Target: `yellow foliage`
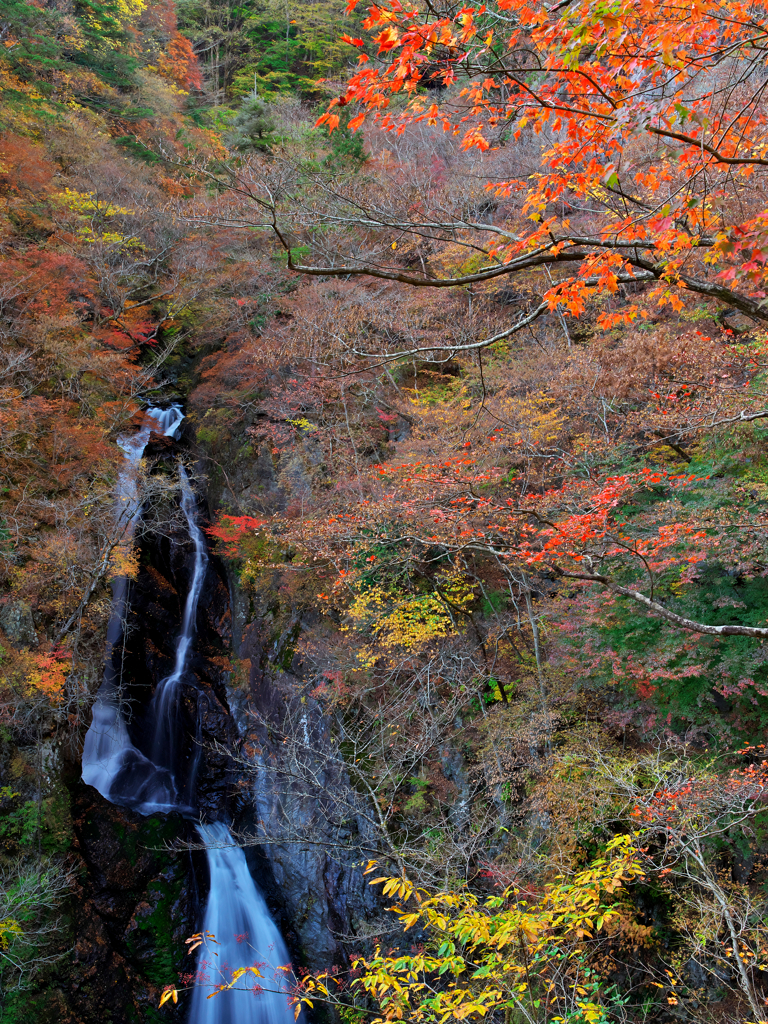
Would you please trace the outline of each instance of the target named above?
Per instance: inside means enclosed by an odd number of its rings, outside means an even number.
[[[304,434],[314,432],[318,429],[316,425],[312,423],[304,417],[285,420]]]
[[[104,230],[98,225],[108,218],[120,215],[131,215],[134,211],[97,198],[94,192],[86,193],[66,188],[56,196],[60,204],[77,215],[81,222],[76,229],[77,236],[84,242],[98,242],[143,248],[134,236],[126,236],[118,232]]]
[[[566,418],[552,399],[542,392],[509,398],[501,403],[507,419],[517,426],[512,436],[515,440],[534,447],[549,444],[556,440],[561,432]]]
[[[119,214],[126,215],[131,215],[135,212],[131,209],[113,205],[107,201],[97,200],[95,192],[86,193],[66,188],[58,196],[59,200],[69,209],[79,214],[97,214],[103,217],[111,217]]]
[[[361,974],[352,984],[377,1002],[381,1015],[373,1024],[395,1020],[441,1023],[454,1020],[479,1020],[500,1011],[521,1011],[530,1020],[531,1001],[553,991],[552,977],[572,991],[579,1013],[567,1019],[593,1024],[606,1016],[599,1001],[599,986],[592,982],[585,988],[584,958],[588,949],[584,942],[607,928],[620,913],[615,901],[626,883],[643,875],[635,836],[619,836],[608,844],[606,854],[570,878],[560,877],[537,894],[511,886],[500,895],[482,899],[467,889],[431,893],[415,887],[405,877],[375,878],[371,884],[383,884],[383,893],[400,899],[393,909],[405,930],[415,927],[428,935],[427,946],[410,954],[384,955],[379,947],[372,958],[358,957],[352,967]],[[304,992],[328,994],[326,974],[303,981]],[[547,995],[549,1014],[559,1007],[554,997]],[[578,966],[570,974],[570,963]]]
[[[13,936],[23,934],[23,931],[18,921],[11,918],[6,918],[0,921],[0,949],[8,949],[9,941]]]
[[[108,576],[110,580],[123,577],[134,580],[138,577],[139,561],[138,552],[131,543],[118,545],[112,552]]]
[[[115,0],[109,11],[110,21],[114,16],[124,28],[135,23],[139,16],[144,10],[146,6],[146,0]],[[92,11],[83,16],[94,28],[102,30],[111,27],[100,20]]]
[[[352,625],[343,627],[373,636],[375,643],[364,647],[358,656],[364,664],[372,664],[376,657],[376,647],[390,654],[397,650],[418,650],[429,642],[457,634],[456,614],[467,610],[475,598],[473,586],[461,573],[452,573],[436,579],[434,591],[419,593],[410,593],[394,582],[368,585],[358,590],[348,610]]]

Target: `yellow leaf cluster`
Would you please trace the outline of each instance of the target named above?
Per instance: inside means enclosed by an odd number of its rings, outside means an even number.
[[[108,576],[110,580],[123,577],[134,580],[138,577],[139,561],[138,551],[131,543],[118,545],[112,552]]]
[[[95,192],[79,192],[72,189],[66,188],[57,195],[63,205],[74,212],[82,214],[98,214],[104,217],[109,217],[117,215],[131,215],[135,212],[128,208],[117,206],[111,203],[98,200]]]
[[[373,637],[374,642],[361,652],[360,659],[369,664],[377,646],[389,654],[399,650],[416,650],[435,640],[457,634],[456,613],[466,611],[475,597],[472,584],[459,572],[438,579],[434,591],[422,593],[408,593],[392,583],[367,585],[358,590],[348,610],[352,625],[355,630]]]
[[[22,935],[23,931],[18,921],[12,918],[6,918],[0,921],[0,949],[7,949],[11,939],[16,935]]]
[[[425,951],[404,955],[384,955],[379,948],[371,959],[359,957],[353,966],[361,973],[354,984],[377,1002],[381,1011],[379,1022],[394,1020],[442,1022],[483,1018],[500,1009],[522,1009],[533,993],[529,986],[546,980],[548,969],[583,955],[585,941],[600,932],[619,912],[614,901],[626,883],[643,875],[635,836],[620,836],[610,842],[604,855],[570,878],[560,877],[538,894],[525,893],[512,885],[500,895],[483,899],[466,889],[429,894],[401,877],[374,879],[371,884],[383,884],[385,894],[395,896],[402,902],[393,908],[405,930],[417,926],[431,937]],[[576,999],[582,1020],[594,1024],[605,1015],[600,1005],[587,999]],[[574,996],[589,994],[574,981]],[[534,981],[528,967],[531,963],[537,964]],[[437,987],[433,982],[435,976],[443,980]]]

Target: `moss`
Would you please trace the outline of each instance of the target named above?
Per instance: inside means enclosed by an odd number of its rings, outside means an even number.
[[[217,446],[222,439],[221,431],[216,428],[206,427],[199,427],[196,433],[196,440],[201,444],[212,447]]]
[[[179,877],[158,878],[149,883],[146,894],[153,907],[149,913],[137,912],[135,917],[136,929],[127,939],[126,944],[130,956],[140,963],[143,975],[154,985],[162,986],[176,979],[178,966],[184,955],[184,948],[174,939],[173,928],[174,914],[172,909],[182,894],[183,880]]]
[[[53,795],[45,799],[42,804],[43,849],[49,853],[64,853],[70,849],[74,840],[74,836],[69,794],[64,790],[57,790]]]
[[[503,590],[490,590],[485,593],[481,602],[482,615],[486,618],[492,618],[500,611],[504,609],[508,606],[509,598],[508,592]]]
[[[178,837],[178,821],[150,818],[142,822],[137,830],[121,830],[128,834],[125,848],[134,864],[138,858],[140,850],[148,848],[154,850],[158,866],[163,873],[148,883],[143,902],[134,915],[134,929],[126,936],[126,951],[143,976],[153,985],[161,987],[175,980],[186,951],[184,944],[174,932],[174,926],[178,924],[178,915],[175,909],[184,891],[184,874],[176,860],[163,849],[164,843]],[[162,1015],[154,1017],[148,1015],[149,1010],[144,1015],[143,1020],[165,1019]]]
[[[0,1024],[57,1024],[65,1018],[62,1012],[63,1008],[57,993],[53,993],[49,990],[44,992],[25,990],[11,990],[3,994],[0,1006]]]

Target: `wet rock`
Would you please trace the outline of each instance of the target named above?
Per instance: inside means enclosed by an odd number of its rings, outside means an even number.
[[[283,913],[297,937],[303,960],[312,969],[327,968],[330,964],[344,962],[349,951],[343,939],[354,941],[357,924],[379,914],[378,897],[365,882],[359,863],[358,842],[365,842],[367,824],[355,810],[357,797],[332,746],[330,734],[319,704],[303,693],[303,684],[295,675],[286,672],[274,674],[268,669],[257,623],[252,624],[243,638],[241,653],[250,657],[251,673],[245,743],[253,764],[251,792],[257,833],[269,840],[262,848],[283,903]],[[300,740],[298,749],[283,741],[287,733]]]
[[[7,601],[0,605],[0,626],[12,644],[17,647],[29,647],[37,645],[38,640],[31,608],[28,604],[22,601]]]
[[[105,802],[90,786],[75,787],[74,813],[75,853],[82,867],[77,872],[79,886],[72,917],[76,935],[66,978],[61,988],[72,1019],[80,1024],[131,1024],[161,1020],[166,1013],[158,1014],[157,1005],[162,986],[174,982],[187,964],[184,939],[196,929],[199,912],[195,868],[188,854],[167,852],[166,845],[187,834],[188,825],[176,816],[145,818]]]
[[[209,557],[197,609],[196,631],[179,687],[173,732],[177,742],[173,755],[176,778],[189,784],[182,800],[193,803],[200,814],[209,819],[226,817],[229,795],[235,785],[232,759],[225,752],[237,744],[237,731],[226,703],[226,687],[229,676],[232,628],[229,589],[217,559]],[[149,539],[142,547],[139,576],[132,586],[126,633],[122,644],[120,674],[126,723],[132,743],[151,761],[155,724],[151,701],[157,685],[174,671],[178,638],[194,567],[194,548],[184,531],[167,538]]]

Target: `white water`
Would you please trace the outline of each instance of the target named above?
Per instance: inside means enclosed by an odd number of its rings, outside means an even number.
[[[278,969],[289,965],[289,958],[285,945],[251,876],[242,849],[234,845],[229,831],[222,822],[198,825],[198,833],[206,844],[211,886],[203,924],[204,933],[214,934],[215,942],[209,941],[200,948],[197,965],[197,975],[190,1016],[191,1024],[293,1024],[294,1016],[288,1000],[285,972]],[[249,972],[240,978],[233,989],[209,997],[215,986],[230,983],[234,970],[256,965],[262,977]]]
[[[155,726],[151,756],[152,763],[161,769],[172,771],[177,763],[178,727],[177,719],[179,687],[194,636],[197,608],[208,560],[204,537],[195,519],[195,500],[186,471],[180,463],[181,506],[195,550],[193,573],[184,609],[181,631],[177,642],[174,671],[157,685],[149,710],[150,718],[154,719]],[[186,781],[185,788],[190,795],[194,787],[194,768]],[[191,795],[185,802],[191,802]],[[164,809],[159,805],[155,810]],[[157,795],[161,801],[163,794]]]
[[[94,706],[92,722],[85,739],[81,777],[111,802],[126,805],[145,815],[174,811],[191,814],[199,752],[185,779],[175,779],[180,725],[178,718],[179,685],[184,674],[195,631],[197,608],[208,560],[204,537],[195,518],[195,497],[183,465],[179,464],[181,506],[194,547],[193,571],[176,648],[173,672],[158,684],[148,710],[154,722],[151,757],[146,756],[131,742],[121,708],[119,670],[115,651],[122,638],[127,607],[128,581],[124,576],[113,583],[113,606],[108,631],[107,668]],[[220,822],[198,825],[198,832],[206,844],[210,879],[210,890],[202,930],[215,936],[201,947],[188,1024],[293,1024],[294,1017],[288,1001],[286,974],[277,969],[288,964],[286,947],[249,872],[242,848],[236,847],[226,826]],[[140,510],[137,482],[138,466],[153,429],[173,438],[184,416],[177,405],[168,410],[148,409],[142,427],[135,435],[118,439],[127,459],[118,484],[119,515],[127,537],[132,536]],[[237,967],[257,966],[262,978],[250,972],[238,980],[237,987],[208,999],[215,986],[228,983]]]
[[[161,791],[166,805],[173,794],[173,781],[167,772],[161,773],[136,749],[129,738],[120,704],[120,681],[116,673],[115,651],[122,638],[127,605],[128,581],[125,576],[114,580],[112,608],[107,634],[107,662],[104,678],[93,707],[92,722],[85,737],[82,762],[82,780],[97,789],[107,800],[117,775],[132,770],[146,776],[157,775],[156,796]],[[137,485],[137,475],[140,462],[152,431],[174,437],[183,419],[183,412],[175,405],[166,410],[151,408],[146,411],[143,424],[136,434],[118,437],[118,443],[126,455],[118,481],[118,522],[123,527],[125,540],[132,537],[141,506]],[[138,808],[143,813],[151,813],[150,809]]]

